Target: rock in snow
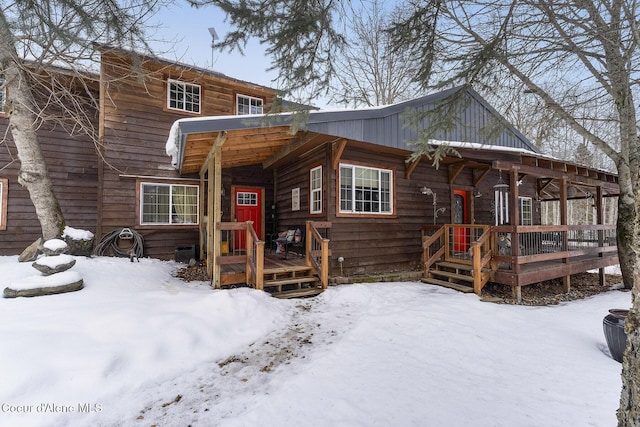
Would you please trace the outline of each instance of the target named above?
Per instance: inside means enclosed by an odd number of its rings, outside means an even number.
[[[3,294],[4,298],[27,297],[56,294],[76,291],[83,288],[83,280],[79,273],[72,271],[66,271],[64,272],[48,276],[31,276],[12,283],[4,289]]]
[[[75,265],[76,261],[71,255],[63,255],[43,257],[33,263],[32,266],[37,270],[41,272],[46,276],[67,271]]]

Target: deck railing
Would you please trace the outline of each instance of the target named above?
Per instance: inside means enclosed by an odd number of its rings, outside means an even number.
[[[218,244],[220,249],[219,254],[215,261],[217,266],[236,264],[244,266],[245,281],[257,289],[263,289],[264,271],[264,248],[265,242],[259,239],[253,227],[253,221],[245,222],[224,222],[218,223]]]
[[[491,276],[492,243],[490,227],[486,225],[454,224],[448,224],[441,226],[422,226],[423,273],[426,278],[430,277],[430,271],[434,264],[439,261],[453,262],[472,266],[471,273],[473,280],[474,293],[479,294],[484,286],[489,280]]]
[[[305,249],[306,259],[306,265],[314,268],[318,272],[322,288],[325,289],[328,287],[329,266],[329,259],[330,255],[329,246],[329,239],[326,238],[326,232],[331,226],[331,222],[322,222],[306,221],[306,245]],[[325,230],[325,236],[320,231],[320,229]]]
[[[474,288],[474,293],[480,295],[483,287],[488,283],[492,275],[493,266],[491,265],[493,252],[492,247],[491,230],[489,226],[484,226],[482,234],[475,240],[471,244],[471,249],[470,249],[473,267],[472,272]]]
[[[258,290],[263,290],[264,278],[264,248],[265,242],[259,239],[255,230],[253,227],[253,221],[246,221],[247,226],[246,241],[247,254],[246,259],[246,282]]]
[[[436,262],[444,259],[445,249],[445,226],[432,226],[430,225],[421,227],[422,239],[422,257],[423,273],[424,277],[429,277],[429,271]]]
[[[422,227],[422,256],[424,277],[429,278],[435,262],[442,261],[471,265],[475,293],[479,292],[497,270],[510,270],[519,274],[523,265],[536,262],[557,261],[570,264],[572,258],[588,256],[593,257],[606,257],[617,251],[615,232],[615,225],[575,225],[553,226],[495,226],[463,224],[448,224],[438,227],[428,226]]]
[[[616,225],[571,225],[549,226],[496,226],[492,228],[495,252],[494,257],[501,269],[519,270],[519,266],[527,263],[560,260],[567,262],[573,257],[586,256],[603,256],[608,253],[617,251],[616,234]]]
[[[263,290],[264,286],[264,266],[265,242],[259,239],[253,225],[253,221],[245,222],[224,222],[218,223],[218,245],[220,252],[215,261],[217,266],[236,264],[244,266],[245,282],[257,289]],[[326,236],[328,230],[331,226],[331,222],[324,222],[306,221],[306,240],[305,253],[307,266],[314,268],[317,272],[323,288],[327,288],[329,275],[329,259],[330,255],[329,240]]]
[[[487,225],[455,224],[446,224],[445,229],[446,245],[445,260],[465,264],[473,264],[471,257],[471,247],[472,243],[476,242],[491,228]],[[488,243],[480,246],[482,257],[489,251]]]

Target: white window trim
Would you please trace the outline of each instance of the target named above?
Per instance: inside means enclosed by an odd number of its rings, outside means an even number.
[[[310,169],[309,177],[310,197],[309,209],[311,214],[321,214],[323,211],[323,196],[322,192],[323,188],[323,174],[322,165]],[[313,185],[314,181],[313,178],[314,172],[319,172],[319,187],[314,189]],[[317,201],[320,209],[313,209]]]
[[[174,111],[178,111],[193,114],[201,114],[202,109],[201,105],[202,101],[202,89],[200,85],[177,80],[173,79],[167,79],[167,108]],[[192,111],[185,108],[181,108],[171,107],[171,83],[181,87],[183,94],[184,98],[183,103],[186,107],[186,87],[189,86],[198,88],[198,111]]]
[[[200,196],[199,191],[200,189],[198,185],[180,184],[147,181],[145,182],[140,182],[140,188],[139,195],[140,193],[139,208],[139,224],[142,226],[157,226],[161,227],[170,226],[195,226],[199,225],[200,211]],[[173,194],[172,187],[176,186],[183,187],[193,187],[197,189],[196,194],[196,221],[188,223],[174,222],[172,221],[173,217],[172,212],[169,212],[169,222],[165,223],[157,222],[143,222],[144,214],[144,186],[162,186],[169,187],[169,207],[173,206],[172,198]]]
[[[251,96],[237,93],[239,94],[236,94],[236,115],[255,114],[263,114],[264,108],[264,100],[261,98]],[[239,102],[240,98],[245,98],[249,100],[250,111],[251,109],[251,101],[260,101],[260,109],[261,109],[260,113],[251,113],[251,111],[248,113],[241,113],[240,110],[240,104]]]
[[[393,216],[395,207],[393,203],[394,197],[394,190],[395,183],[394,181],[393,170],[389,169],[358,165],[341,163],[338,169],[338,205],[340,214],[366,215],[387,216]],[[356,211],[356,202],[355,197],[356,191],[355,184],[356,180],[354,174],[355,168],[367,169],[387,173],[389,174],[389,211],[382,211],[378,210],[377,212],[361,211]],[[352,210],[342,210],[342,199],[341,195],[342,185],[341,181],[342,177],[341,171],[343,167],[352,169],[352,185],[351,189],[352,201]],[[383,203],[382,201],[378,201],[380,207]]]
[[[531,197],[519,196],[519,225],[528,225],[533,225],[533,202]],[[524,212],[523,205],[525,201],[528,201],[530,207],[529,212],[529,216],[528,221],[530,222],[529,224],[525,224],[524,221]]]

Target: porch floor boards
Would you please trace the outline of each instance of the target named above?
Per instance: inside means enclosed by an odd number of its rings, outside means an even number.
[[[281,268],[305,266],[305,258],[292,253],[288,254],[286,260],[282,254],[269,253],[265,253],[264,258],[264,269],[268,270]],[[238,273],[245,275],[245,264],[221,264],[221,275],[239,274]]]

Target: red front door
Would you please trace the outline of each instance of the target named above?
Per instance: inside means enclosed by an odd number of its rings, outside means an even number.
[[[262,208],[262,190],[260,189],[245,187],[236,187],[234,190],[234,199],[235,221],[240,222],[253,221],[253,226],[258,237],[262,239],[262,232],[261,228],[262,220],[261,216]],[[244,232],[236,232],[234,238],[234,248],[238,250],[245,249],[245,236]]]
[[[463,190],[454,190],[453,195],[454,200],[453,207],[453,224],[468,224],[468,215],[467,192]],[[469,235],[470,229],[463,227],[455,227],[453,236],[454,240],[454,250],[457,252],[466,252],[469,248]]]

